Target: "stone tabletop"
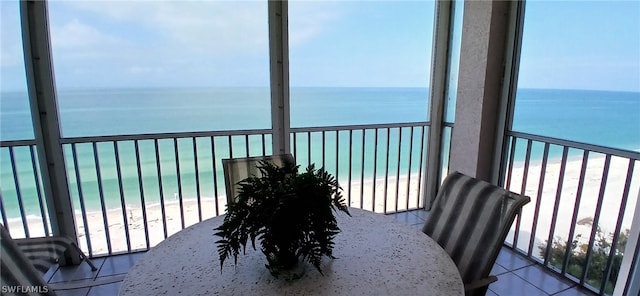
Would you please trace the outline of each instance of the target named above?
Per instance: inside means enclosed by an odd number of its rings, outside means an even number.
[[[342,232],[335,237],[334,259],[323,257],[323,276],[309,263],[305,274],[301,279],[291,282],[275,279],[265,267],[266,259],[260,251],[247,246],[246,254],[238,257],[237,267],[233,265],[233,259],[227,259],[221,272],[216,242],[220,238],[213,235],[214,229],[223,223],[224,216],[215,217],[187,228],[168,238],[152,249],[131,269],[122,283],[119,294],[123,296],[160,295],[464,295],[462,280],[454,263],[437,243],[419,230],[399,223],[390,217],[362,210],[349,208],[352,218],[343,213],[337,213],[338,224]]]

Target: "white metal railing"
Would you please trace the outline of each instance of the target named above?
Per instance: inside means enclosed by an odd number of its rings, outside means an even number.
[[[516,221],[507,243],[533,260],[597,293],[611,294],[616,282],[629,232],[634,209],[640,186],[640,153],[635,152],[516,132],[509,132],[509,144],[508,163],[504,183],[506,188],[532,197],[532,202],[524,208]]]
[[[272,140],[271,129],[155,134],[67,138],[61,139],[64,151],[70,194],[75,210],[75,220],[79,245],[92,257],[148,249],[172,234],[202,220],[222,214],[226,205],[221,159],[272,154]],[[350,206],[386,213],[422,208],[423,204],[420,193],[428,123],[411,123],[301,128],[291,128],[291,150],[299,164],[304,167],[312,163],[324,167],[338,178]],[[0,199],[0,212],[3,222],[15,237],[37,237],[51,234],[46,202],[43,197],[34,141],[7,141],[1,143],[0,154],[3,178]]]
[[[69,138],[61,139],[66,159],[69,188],[76,212],[75,218],[79,243],[92,257],[148,249],[172,234],[199,221],[222,214],[226,204],[221,158],[271,155],[271,130],[250,130]],[[505,244],[558,273],[600,294],[609,294],[614,285],[623,255],[626,234],[640,189],[640,153],[509,131],[505,178],[503,183],[507,189],[533,197],[517,220]],[[423,208],[422,187],[429,122],[297,128],[290,132],[291,152],[300,166],[314,163],[325,168],[339,179],[350,206],[386,213]],[[40,179],[35,141],[1,141],[0,155],[2,179],[0,201],[2,221],[16,237],[47,236],[51,231]]]

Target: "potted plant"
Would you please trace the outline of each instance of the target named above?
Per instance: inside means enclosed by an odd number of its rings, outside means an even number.
[[[267,260],[266,266],[275,278],[281,275],[290,276],[286,279],[299,278],[304,270],[290,272],[306,262],[310,263],[322,274],[320,263],[323,255],[334,258],[332,254],[334,244],[333,239],[340,231],[333,212],[339,210],[349,215],[348,209],[341,194],[337,180],[322,168],[317,170],[312,164],[302,173],[297,172],[299,167],[291,163],[285,163],[281,168],[263,160],[258,166],[262,176],[253,176],[238,182],[239,189],[235,202],[228,205],[224,221],[215,234],[223,239],[217,240],[221,269],[226,258],[233,257],[236,265],[239,252],[246,248],[247,241],[251,241],[252,248],[256,249],[256,238],[259,242],[260,248]]]

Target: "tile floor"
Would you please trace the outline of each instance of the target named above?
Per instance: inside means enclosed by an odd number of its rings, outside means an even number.
[[[522,296],[553,295],[564,296],[595,295],[581,288],[574,283],[556,276],[547,271],[539,265],[513,252],[507,248],[503,248],[499,255],[491,273],[498,277],[498,281],[490,285],[487,295],[492,296],[498,295],[503,296],[517,295]],[[134,253],[93,259],[94,264],[98,267],[98,271],[92,271],[87,264],[69,267],[52,268],[44,277],[50,283],[73,283],[96,282],[113,279],[120,280],[137,261],[144,256],[144,253]],[[117,295],[121,280],[117,282],[89,287],[56,291],[59,296],[96,296],[101,295],[110,296]],[[420,230],[425,220],[427,213],[422,210],[391,214],[396,220]]]

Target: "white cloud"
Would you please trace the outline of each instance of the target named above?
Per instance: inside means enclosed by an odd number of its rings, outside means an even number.
[[[134,83],[146,84],[161,81],[170,81],[175,84],[186,83],[213,84],[236,84],[259,85],[268,84],[268,1],[208,1],[196,2],[174,1],[54,1],[49,4],[57,81],[60,85],[67,86],[101,83],[129,84]],[[313,2],[302,5],[290,4],[290,13],[302,19],[295,28],[290,28],[290,42],[293,46],[311,41],[328,30],[339,15],[336,3]],[[144,81],[135,82],[138,77],[147,77]],[[86,73],[79,75],[78,69]],[[246,73],[241,73],[240,69],[246,69]]]
[[[64,2],[77,9],[101,16],[109,21],[134,28],[140,27],[153,32],[165,38],[164,42],[165,46],[179,47],[198,52],[204,51],[228,54],[233,54],[239,51],[251,53],[268,49],[267,1],[237,2],[206,1],[202,2],[168,1],[148,2],[135,1],[125,2]]]
[[[4,68],[7,67],[11,67],[21,65],[24,63],[23,57],[19,15],[18,10],[17,3],[11,3],[2,1],[0,5],[0,13],[2,14],[0,18],[0,66]]]
[[[331,29],[333,24],[342,17],[342,10],[338,2],[321,2],[299,1],[289,3],[289,42],[292,47],[304,44],[312,40],[323,33]],[[293,22],[294,26],[291,25]]]
[[[233,54],[239,51],[253,53],[267,50],[268,43],[267,1],[128,1],[118,2],[74,1],[64,3],[74,8],[96,14],[115,22],[140,26],[159,32],[166,38],[167,45],[175,45],[188,46],[190,50],[214,52],[220,54]],[[288,3],[290,19],[295,19],[296,27],[289,27],[289,39],[292,46],[307,42],[331,28],[333,23],[342,16],[342,3],[318,1],[297,1]]]
[[[61,26],[54,26],[51,28],[52,44],[53,47],[63,49],[77,49],[100,48],[116,46],[124,42],[118,38],[104,34],[94,27],[80,22],[79,20],[75,18]]]

